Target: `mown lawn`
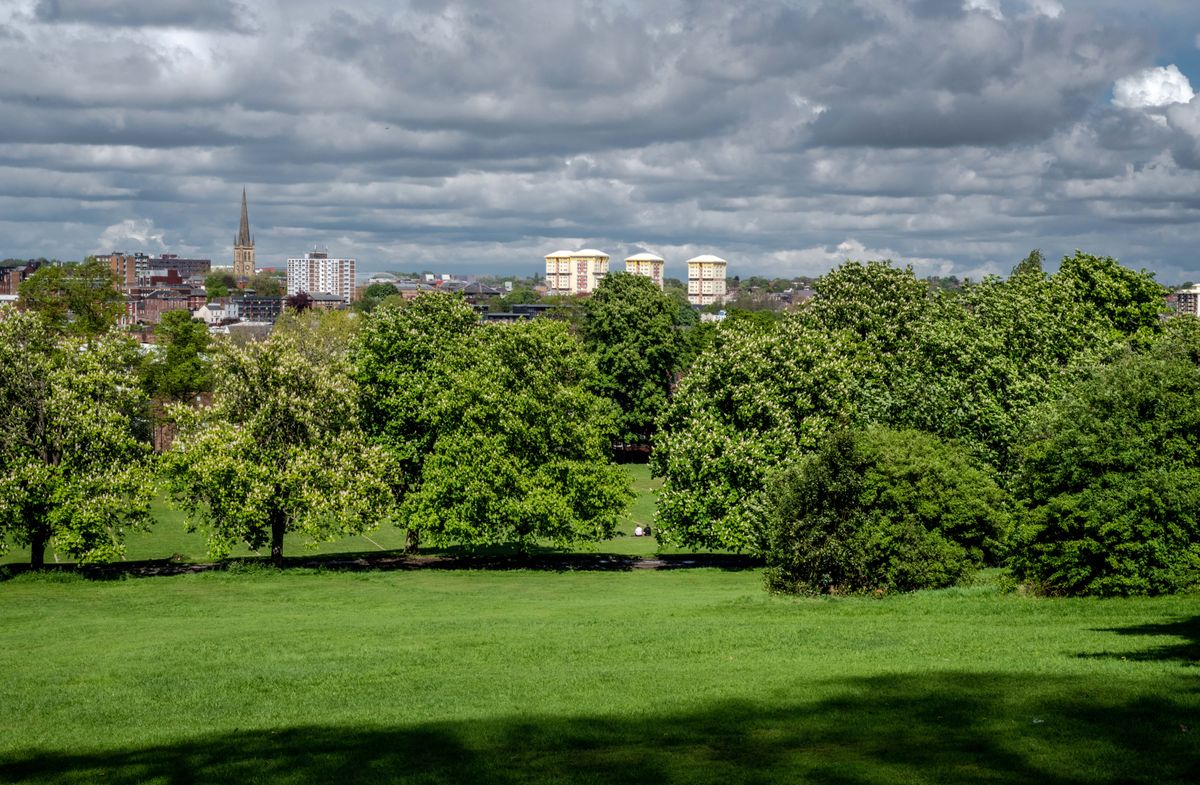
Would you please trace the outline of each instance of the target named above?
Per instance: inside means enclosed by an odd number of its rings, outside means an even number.
[[[131,533],[126,540],[126,561],[173,559],[184,562],[211,562],[203,532],[187,532],[187,518],[166,496],[161,496],[153,503],[152,512],[156,522],[151,531]],[[660,546],[653,537],[633,537],[633,531],[637,525],[652,525],[655,507],[655,493],[662,481],[651,478],[648,466],[644,464],[630,464],[625,467],[630,474],[631,484],[636,496],[620,523],[617,536],[608,541],[575,549],[585,552],[609,553],[630,556],[648,556],[657,553],[678,553],[680,549],[669,546]],[[364,535],[344,538],[330,543],[307,544],[299,537],[289,536],[284,544],[288,558],[351,553],[377,553],[404,549],[406,533],[394,525],[386,523]],[[0,554],[0,564],[23,564],[29,561],[28,548],[12,548],[7,554]],[[231,557],[240,559],[266,555],[243,547],[232,550]],[[46,559],[48,563],[70,563],[71,559],[48,548]]]
[[[39,783],[378,783],[872,783],[1196,783],[1200,778],[1200,607],[1197,597],[1123,600],[1044,600],[1002,593],[992,585],[891,597],[802,599],[769,597],[757,571],[700,570],[591,572],[429,570],[355,573],[291,569],[208,573],[166,578],[89,581],[74,575],[22,576],[0,583],[0,781]]]

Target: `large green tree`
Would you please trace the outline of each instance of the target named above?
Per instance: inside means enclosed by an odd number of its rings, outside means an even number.
[[[1127,352],[1110,364],[1099,366],[1069,388],[1062,397],[1045,405],[1029,423],[1014,483],[1023,511],[1013,562],[1014,572],[1047,593],[1115,595],[1167,593],[1200,585],[1200,322],[1189,316],[1171,322],[1168,334],[1143,352]]]
[[[110,334],[95,336],[87,343],[58,335],[57,327],[33,312],[0,312],[0,552],[10,543],[30,546],[32,567],[42,567],[47,546],[84,562],[112,560],[123,555],[125,532],[148,527],[152,482],[148,467],[147,401],[136,383],[137,346],[125,338]]]
[[[592,392],[596,381],[595,365],[564,323],[544,319],[509,325],[480,325],[474,312],[458,296],[430,294],[397,308],[379,308],[366,319],[354,355],[370,431],[404,468],[395,487],[402,523],[436,542],[475,545],[501,543],[529,547],[544,538],[562,544],[610,537],[630,495],[624,470],[610,462],[609,449],[617,430],[615,406]]]
[[[63,332],[86,337],[93,337],[111,329],[124,311],[124,297],[116,288],[116,279],[108,266],[92,257],[83,262],[60,265],[43,265],[19,286],[19,299],[22,307],[37,313],[49,324]]]
[[[607,277],[584,303],[582,334],[586,348],[595,358],[599,374],[599,392],[615,402],[621,411],[620,437],[623,442],[648,443],[655,427],[655,420],[668,401],[674,376],[680,368],[684,347],[676,324],[677,302],[659,289],[648,277],[615,272]]]
[[[180,431],[164,460],[165,475],[175,497],[208,534],[210,553],[221,557],[239,542],[255,549],[269,546],[272,563],[283,564],[285,534],[299,534],[312,544],[372,529],[391,512],[391,497],[384,479],[392,468],[382,450],[368,445],[359,423],[357,391],[344,358],[326,357],[319,363],[306,355],[294,334],[279,331],[268,340],[239,346],[223,342],[214,353],[214,405],[200,410],[178,405],[173,411]]]
[[[146,356],[141,372],[143,385],[149,396],[181,401],[211,389],[210,363],[206,353],[210,340],[207,326],[185,310],[173,310],[165,313],[155,331],[158,342],[154,350]]]

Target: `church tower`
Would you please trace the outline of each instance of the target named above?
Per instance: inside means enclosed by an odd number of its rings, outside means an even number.
[[[255,251],[253,238],[250,233],[248,215],[246,192],[243,187],[240,228],[234,244],[234,277],[250,279],[255,274]]]

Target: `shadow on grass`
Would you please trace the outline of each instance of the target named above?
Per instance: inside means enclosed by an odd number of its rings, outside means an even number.
[[[515,551],[450,549],[433,554],[407,555],[400,551],[372,551],[288,557],[283,568],[304,568],[337,571],[482,570],[523,570],[562,572],[585,571],[618,572],[640,569],[663,570],[710,568],[732,571],[761,569],[762,560],[746,555],[725,553],[669,554],[642,556],[620,554],[567,552],[550,549],[540,549],[525,553]],[[131,577],[170,576],[209,571],[271,569],[266,558],[239,558],[213,563],[194,563],[163,559],[86,565],[64,564],[45,565],[46,574],[78,573],[89,579],[104,580]],[[0,581],[30,571],[27,564],[11,564],[0,570]]]
[[[1097,679],[977,674],[877,677],[841,683],[835,698],[815,702],[765,706],[726,701],[695,712],[573,718],[530,716],[395,727],[301,726],[196,737],[170,744],[91,752],[32,749],[0,757],[0,781],[61,785],[100,781],[122,785],[150,782],[183,785],[224,782],[335,783],[546,783],[583,782],[607,785],[642,783],[816,783],[822,785],[882,785],[886,783],[1034,783],[1045,785],[1082,785],[1086,783],[1194,783],[1200,780],[1199,733],[1189,733],[1200,703],[1196,691],[1172,691],[1166,684],[1155,693]]]
[[[1127,652],[1088,654],[1080,655],[1091,658],[1117,658],[1135,661],[1179,661],[1188,666],[1200,667],[1200,615],[1165,623],[1136,625],[1134,626],[1099,630],[1125,636],[1166,637],[1181,639],[1174,642],[1161,644],[1148,649]]]

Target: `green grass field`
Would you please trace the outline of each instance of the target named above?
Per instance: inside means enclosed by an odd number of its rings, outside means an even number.
[[[269,570],[248,563],[220,573],[91,581],[72,573],[26,574],[0,582],[0,782],[59,783],[493,783],[946,783],[1196,783],[1200,772],[1200,596],[1119,600],[1045,600],[1003,593],[993,572],[971,587],[882,598],[781,599],[764,593],[759,570],[415,570],[344,572],[321,569]],[[160,504],[156,530],[130,539],[129,559],[206,559],[202,534],[188,534],[180,513]],[[662,552],[653,539],[628,536],[635,525],[652,522],[654,482],[643,465],[629,467],[639,495],[614,540],[598,545],[596,552],[638,556]],[[387,526],[369,535],[322,546],[317,553],[365,552],[402,546],[402,532]],[[311,553],[288,541],[292,557]]]
[[[203,532],[187,532],[187,517],[165,497],[160,497],[153,505],[152,512],[156,522],[151,531],[131,533],[126,542],[126,560],[133,561],[168,559],[174,557],[183,562],[210,562]],[[655,502],[654,493],[661,484],[660,480],[652,479],[646,464],[631,464],[626,466],[630,474],[633,489],[637,495],[622,519],[617,537],[582,550],[633,556],[647,556],[657,553],[674,553],[680,550],[669,546],[661,546],[651,537],[633,537],[633,531],[636,525],[649,526],[653,521]],[[351,553],[376,553],[404,549],[405,533],[394,525],[386,524],[362,536],[349,537],[333,542],[308,546],[297,536],[289,536],[284,544],[288,558]],[[8,553],[0,555],[0,564],[29,563],[28,548],[12,548]],[[72,559],[48,549],[46,556],[47,563],[70,563]],[[266,555],[242,548],[233,550],[232,558],[252,558]]]
[[[89,581],[72,574],[24,575],[0,584],[0,782],[57,783],[375,782],[616,783],[1193,783],[1200,780],[1200,619],[1196,597],[1120,600],[1046,600],[1001,593],[994,585],[876,598],[791,599],[766,595],[758,571],[685,570],[604,572],[456,571],[337,572],[293,569],[216,572],[165,578]]]

